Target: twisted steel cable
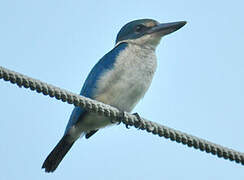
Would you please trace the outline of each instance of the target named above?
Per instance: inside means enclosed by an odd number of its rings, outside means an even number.
[[[124,112],[123,118],[121,118],[121,112],[117,109],[111,106],[79,95],[54,86],[13,71],[12,71],[0,66],[0,79],[16,84],[20,87],[24,87],[51,97],[55,97],[57,100],[61,100],[70,104],[84,108],[88,111],[94,112],[98,113],[103,116],[110,117],[113,121],[118,123],[122,121],[126,126],[133,126],[138,129],[145,130],[150,133],[163,137],[190,147],[194,147],[194,148],[216,156],[220,158],[228,159],[237,163],[244,165],[244,154],[240,152],[234,150],[205,140],[173,129],[159,124],[148,120],[144,118],[138,118],[137,116]]]

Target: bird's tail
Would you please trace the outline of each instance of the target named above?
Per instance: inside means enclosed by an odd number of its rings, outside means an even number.
[[[69,142],[68,140],[68,136],[63,136],[62,138],[52,151],[47,157],[42,166],[45,170],[45,172],[51,172],[55,171],[58,166],[66,154],[70,149],[74,143],[75,142]]]

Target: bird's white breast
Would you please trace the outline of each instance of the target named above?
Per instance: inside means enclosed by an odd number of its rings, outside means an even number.
[[[130,112],[138,102],[142,98],[149,87],[151,83],[157,65],[155,51],[151,49],[146,49],[134,44],[128,44],[127,48],[119,54],[117,58],[113,68],[105,73],[99,80],[97,85],[96,94],[98,94],[95,99],[111,105],[116,107],[124,111]]]
[[[156,60],[156,56],[154,50],[141,48],[139,45],[129,44],[128,47],[119,54],[113,67],[102,75],[98,81],[94,92],[95,96],[94,99],[113,106],[123,111],[130,112],[138,102],[142,98],[149,87],[151,83],[157,65]],[[101,128],[110,124],[110,119],[98,115],[94,113],[88,113],[78,125],[77,127],[74,127],[73,133],[77,138],[81,132],[90,132],[88,131]]]

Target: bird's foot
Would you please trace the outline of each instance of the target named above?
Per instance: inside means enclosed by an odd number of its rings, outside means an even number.
[[[111,119],[111,121],[110,122],[114,124],[115,123],[117,122],[117,126],[118,125],[121,123],[125,116],[125,112],[124,111],[120,111],[119,114],[119,116],[117,118],[118,121],[115,121]]]
[[[141,125],[140,126],[141,119],[140,115],[138,113],[134,113],[131,115],[135,115],[138,121],[138,124],[135,124],[135,127],[139,129],[140,129]],[[125,124],[127,125],[125,125],[127,129],[129,129],[129,125]]]
[[[140,129],[141,127],[140,123],[142,120],[139,114],[137,113],[133,113],[133,115],[135,115],[138,121],[137,125],[136,123],[135,126],[136,128]]]
[[[124,111],[120,111],[119,115],[117,119],[118,119],[118,126],[125,118],[125,112]],[[129,125],[125,124],[127,125],[125,125],[127,129],[129,129]]]
[[[125,112],[124,111],[120,111],[118,118],[117,116],[118,124],[116,125],[119,125],[125,118]],[[137,125],[136,123],[135,126],[136,128],[140,129],[141,126],[140,123],[142,120],[138,113],[133,113],[133,115],[135,115],[138,121]],[[125,125],[127,129],[129,129],[129,125],[127,124]],[[116,121],[113,121],[111,118],[111,123],[116,123]]]

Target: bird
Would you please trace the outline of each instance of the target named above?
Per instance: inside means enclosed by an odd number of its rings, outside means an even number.
[[[114,48],[106,54],[97,62],[88,75],[81,90],[80,95],[108,104],[117,108],[122,112],[131,112],[138,102],[143,98],[151,83],[157,67],[157,61],[155,51],[162,37],[176,31],[181,28],[186,24],[186,21],[181,21],[166,23],[159,23],[158,21],[151,19],[137,19],[126,24],[122,27],[117,35]],[[112,121],[108,117],[104,117],[95,113],[87,111],[81,107],[74,107],[65,130],[64,135],[45,160],[42,166],[45,170],[45,172],[54,172],[67,153],[78,138],[84,136],[87,140],[100,129],[107,126],[112,125]]]

